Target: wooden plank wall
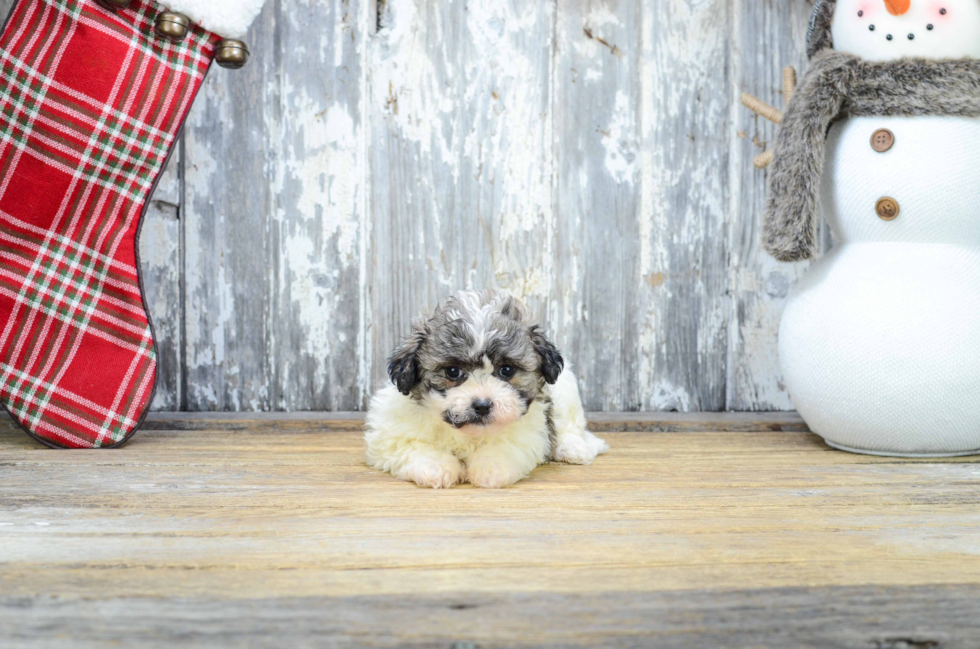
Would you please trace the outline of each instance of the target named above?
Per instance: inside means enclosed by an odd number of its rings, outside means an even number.
[[[155,198],[141,241],[146,282],[160,341],[162,377],[156,408],[192,410],[354,410],[363,408],[372,390],[385,383],[384,359],[413,316],[456,288],[498,286],[523,297],[544,320],[579,374],[589,410],[778,410],[792,407],[780,381],[776,351],[777,322],[789,288],[805,267],[775,263],[761,251],[758,240],[766,177],[750,161],[773,136],[773,128],[738,105],[742,89],[780,105],[781,66],[805,67],[804,44],[810,0],[326,0],[271,0],[249,36],[254,58],[243,71],[213,70],[186,126],[181,153]]]

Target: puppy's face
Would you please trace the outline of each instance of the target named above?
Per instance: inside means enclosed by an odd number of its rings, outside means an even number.
[[[539,395],[545,383],[554,383],[563,368],[563,360],[554,346],[537,327],[527,324],[525,310],[515,299],[492,292],[460,292],[441,303],[432,316],[415,323],[411,334],[389,359],[389,375],[400,391],[431,410],[450,426],[472,434],[489,434],[520,419]]]

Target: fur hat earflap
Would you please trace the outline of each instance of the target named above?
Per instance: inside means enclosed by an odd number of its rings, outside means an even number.
[[[810,59],[818,52],[824,49],[833,49],[833,43],[831,30],[836,0],[814,0],[814,5],[807,33],[807,54]]]

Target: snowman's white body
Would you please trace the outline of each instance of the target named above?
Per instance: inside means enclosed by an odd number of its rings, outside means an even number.
[[[813,430],[834,446],[862,452],[917,456],[970,454],[980,451],[980,120],[954,117],[857,117],[838,122],[829,133],[822,192],[822,207],[835,239],[834,249],[813,265],[792,293],[782,319],[779,342],[782,371],[792,401]],[[875,204],[882,196],[895,199],[901,210],[895,221],[884,221],[876,215]],[[894,133],[894,146],[881,154],[871,147],[871,134],[882,127]]]

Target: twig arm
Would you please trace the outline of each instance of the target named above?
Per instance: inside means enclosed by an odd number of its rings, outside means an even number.
[[[777,124],[781,123],[782,119],[782,112],[752,95],[743,92],[741,96],[741,103],[755,113]]]
[[[797,84],[797,74],[795,68],[792,66],[786,66],[783,70],[783,86],[784,104],[788,106],[792,97],[796,90]]]

